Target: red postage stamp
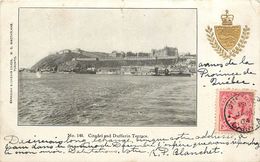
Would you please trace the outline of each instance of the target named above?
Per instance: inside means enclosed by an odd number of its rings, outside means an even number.
[[[219,132],[234,132],[234,131],[242,133],[248,133],[254,130],[253,125],[254,103],[254,93],[253,91],[249,91],[227,90],[221,90],[218,92],[218,96],[217,117],[216,115],[217,121],[216,126]]]

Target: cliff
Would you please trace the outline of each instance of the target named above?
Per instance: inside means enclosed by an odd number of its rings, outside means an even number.
[[[178,63],[187,63],[189,58],[183,57],[176,57],[170,58],[166,57],[154,58],[143,57],[138,59],[134,59],[130,57],[124,58],[117,58],[113,57],[107,53],[97,52],[92,52],[84,51],[79,49],[77,50],[63,50],[54,54],[49,55],[42,59],[34,65],[32,66],[31,70],[34,71],[42,70],[40,71],[55,72],[57,71],[62,72],[80,72],[88,70],[90,68],[94,67],[98,69],[101,68],[118,68],[124,66],[170,66],[174,65]],[[196,62],[194,56],[193,60],[194,63],[190,62],[189,65],[194,65],[195,67]],[[78,59],[80,58],[94,58],[92,59]]]
[[[52,54],[45,57],[39,61],[34,65],[31,68],[31,70],[35,71],[41,69],[41,70],[58,71],[56,70],[63,71],[71,71],[71,69],[76,69],[74,68],[78,65],[76,63],[71,60],[74,58],[106,58],[110,56],[106,53],[98,52],[94,52],[82,51],[79,53],[69,51],[69,52],[64,53],[60,54]]]

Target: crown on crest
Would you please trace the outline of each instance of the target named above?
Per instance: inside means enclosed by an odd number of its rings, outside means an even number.
[[[228,10],[224,11],[226,12],[226,14],[222,14],[221,17],[222,21],[222,25],[232,25],[232,22],[234,18],[234,15],[228,14],[229,11]]]

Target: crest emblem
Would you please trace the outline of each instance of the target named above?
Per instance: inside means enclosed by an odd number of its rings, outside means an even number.
[[[250,37],[249,36],[250,30],[248,26],[245,26],[241,31],[241,26],[239,25],[233,25],[234,15],[229,14],[228,10],[227,9],[225,14],[221,15],[222,25],[220,25],[214,26],[214,30],[209,26],[206,28],[207,38],[210,44],[215,51],[221,56],[225,59],[229,58],[234,57],[240,52],[241,52],[247,42],[246,40]]]

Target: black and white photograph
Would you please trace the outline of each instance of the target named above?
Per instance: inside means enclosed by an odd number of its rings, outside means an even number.
[[[112,126],[135,127],[188,127],[197,125],[197,77],[196,73],[197,61],[197,10],[193,8],[84,8],[25,8],[19,8],[19,61],[18,88],[18,125],[23,126]]]

